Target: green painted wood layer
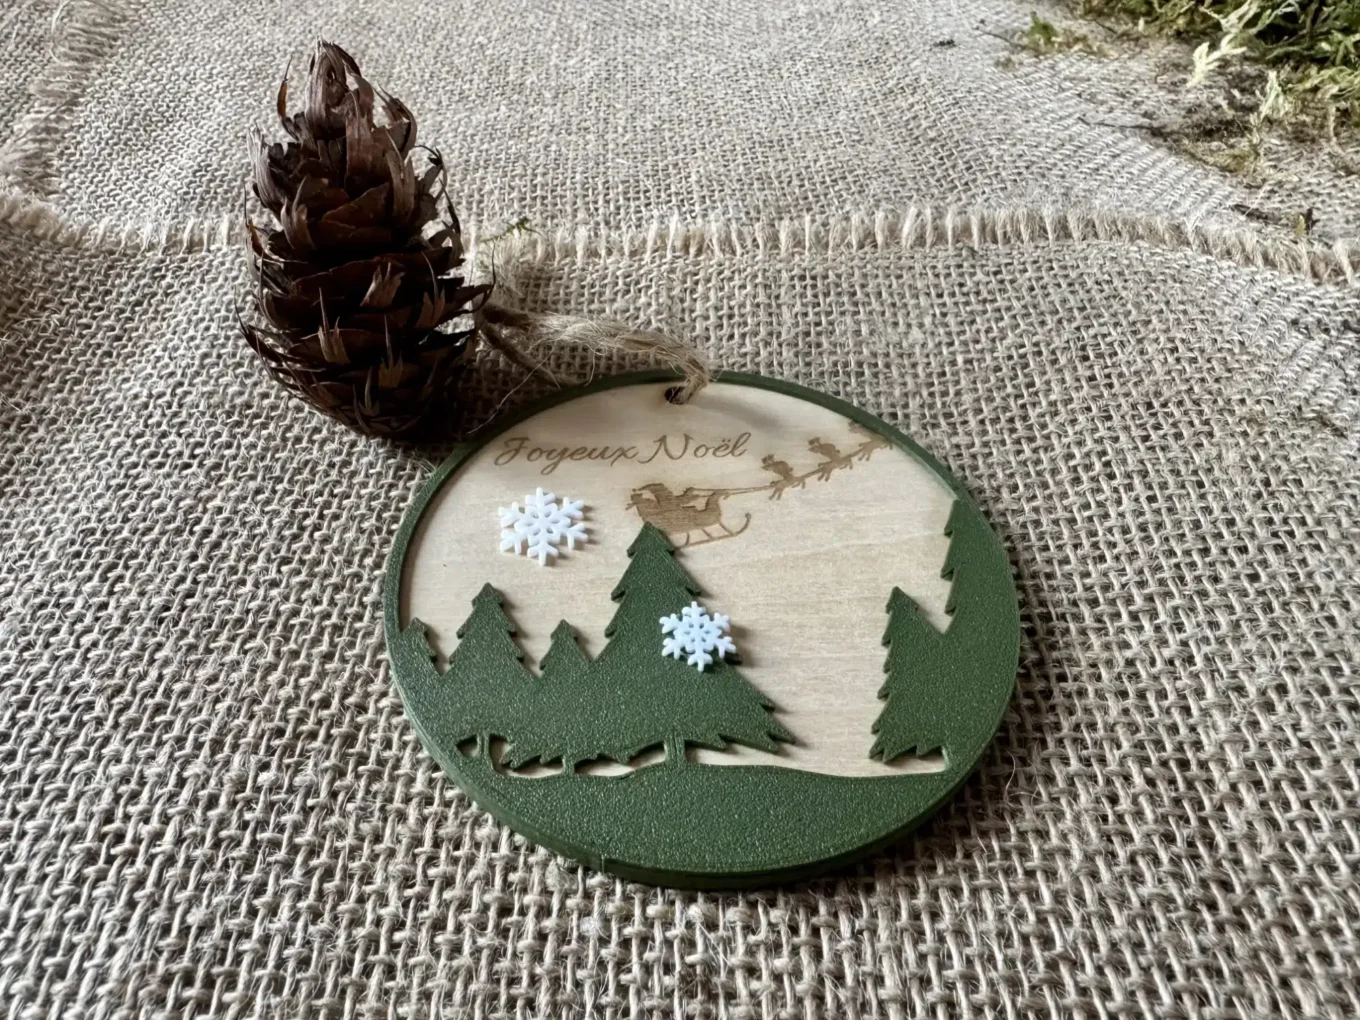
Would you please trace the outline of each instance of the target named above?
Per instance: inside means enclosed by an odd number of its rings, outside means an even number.
[[[885,707],[866,738],[866,752],[888,761],[906,752],[944,751],[944,772],[859,778],[827,775],[776,766],[720,766],[688,762],[681,745],[719,747],[731,740],[770,750],[791,737],[768,711],[770,703],[726,663],[710,675],[660,656],[657,618],[686,605],[700,587],[674,560],[664,536],[644,526],[613,599],[620,604],[604,649],[593,663],[578,648],[568,620],[558,626],[540,678],[527,672],[497,591],[487,584],[475,599],[446,672],[437,672],[421,622],[401,628],[399,600],[406,553],[424,510],[440,487],[490,439],[550,406],[608,388],[672,381],[670,372],[648,372],[616,377],[560,394],[505,421],[499,430],[454,452],[423,487],[399,529],[387,570],[384,626],[396,685],[426,749],[476,802],[526,837],[604,871],[652,883],[711,888],[765,884],[805,876],[868,853],[903,834],[930,815],[967,776],[991,738],[1013,690],[1020,626],[1014,587],[1004,551],[960,485],[940,464],[895,429],[840,400],[788,383],[735,373],[720,374],[717,382],[773,390],[823,406],[877,434],[929,467],[957,496],[946,530],[951,540],[943,574],[952,581],[946,631],[935,631],[900,589],[886,599]],[[487,753],[489,736],[508,738],[505,765],[605,757],[622,762],[649,746],[668,745],[666,761],[616,776],[564,773],[536,778],[511,775],[494,766]],[[600,719],[613,707],[616,724],[601,728]],[[567,707],[577,696],[584,711],[567,715]]]

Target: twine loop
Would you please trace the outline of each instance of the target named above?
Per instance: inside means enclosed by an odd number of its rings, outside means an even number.
[[[644,357],[651,363],[669,368],[681,375],[681,381],[666,394],[672,403],[685,403],[711,382],[711,370],[706,355],[693,345],[659,332],[636,328],[618,320],[525,311],[503,295],[519,295],[512,273],[513,257],[494,263],[500,245],[515,239],[522,230],[513,228],[505,233],[480,242],[492,262],[489,274],[494,284],[491,296],[474,314],[477,330],[490,346],[525,371],[543,376],[558,386],[580,385],[593,379],[593,371],[582,379],[546,369],[547,352],[560,347],[571,347],[592,357],[619,354]]]

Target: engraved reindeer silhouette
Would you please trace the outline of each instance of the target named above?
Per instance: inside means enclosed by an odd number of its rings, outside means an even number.
[[[750,522],[750,513],[745,514],[743,523],[735,529],[729,527],[723,522],[720,501],[731,493],[727,490],[701,490],[689,487],[679,494],[674,493],[663,483],[651,483],[632,491],[628,508],[636,510],[644,521],[652,524],[673,538],[683,535],[683,540],[676,543],[678,548],[734,537],[745,531]],[[704,535],[702,539],[695,540],[694,532]],[[711,534],[709,528],[717,528],[721,533]]]
[[[847,423],[851,432],[863,438],[861,444],[854,453],[850,455],[861,461],[868,461],[874,451],[885,448],[889,445],[886,439],[857,422],[851,421]]]
[[[775,458],[773,454],[766,454],[761,463],[764,469],[777,475],[778,479],[770,484],[770,494],[769,499],[773,500],[781,498],[784,491],[790,488],[803,488],[805,484],[805,479],[795,473],[791,466],[785,461]]]
[[[853,468],[854,454],[842,454],[838,447],[822,440],[816,436],[808,441],[809,449],[823,457],[823,461],[817,465],[816,479],[820,481],[827,481],[836,470],[844,468]]]

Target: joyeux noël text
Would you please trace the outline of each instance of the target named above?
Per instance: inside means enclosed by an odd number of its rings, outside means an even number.
[[[677,436],[666,434],[638,445],[550,445],[537,443],[529,436],[512,436],[505,439],[493,462],[496,467],[507,466],[522,458],[528,463],[541,464],[540,473],[545,476],[552,475],[563,462],[598,461],[614,466],[623,460],[646,466],[656,460],[715,459],[739,458],[746,455],[751,432],[742,432],[734,437],[696,438],[686,433]]]

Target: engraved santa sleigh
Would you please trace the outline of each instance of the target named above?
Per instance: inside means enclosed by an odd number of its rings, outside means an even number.
[[[772,500],[780,499],[790,488],[804,488],[808,480],[827,481],[838,471],[851,469],[856,460],[868,460],[875,450],[888,446],[887,440],[852,422],[848,424],[858,445],[845,454],[836,446],[817,437],[808,440],[808,449],[822,457],[821,463],[803,473],[797,473],[788,462],[766,453],[761,462],[761,468],[778,476],[771,482],[747,487],[725,488],[698,488],[691,486],[676,494],[663,482],[650,483],[633,490],[627,508],[636,511],[643,521],[663,531],[678,549],[736,537],[746,531],[751,521],[751,513],[745,512],[739,525],[731,526],[723,519],[723,501],[731,497],[763,492]]]

